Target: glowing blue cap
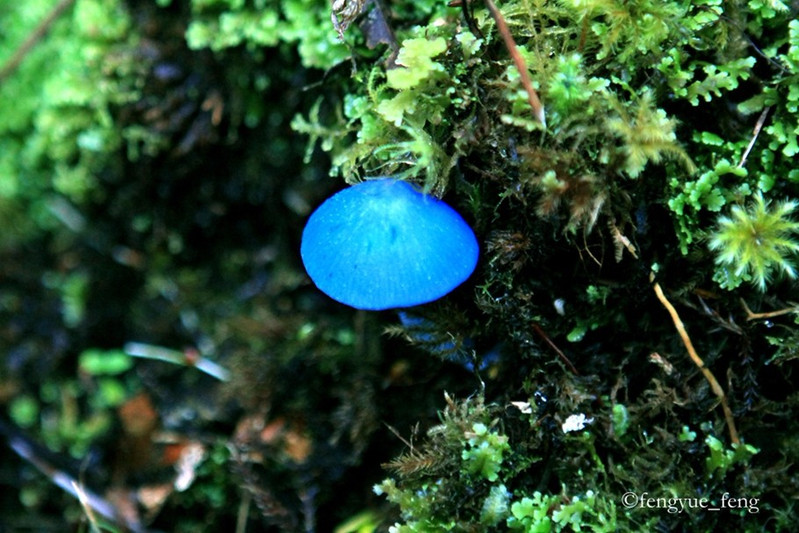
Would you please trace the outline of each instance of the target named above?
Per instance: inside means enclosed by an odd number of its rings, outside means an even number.
[[[302,260],[309,275],[318,288],[335,300],[358,309],[377,310],[408,307],[429,302],[444,296],[466,280],[475,269],[479,253],[478,242],[473,232],[460,215],[444,202],[421,192],[407,182],[385,178],[363,182],[343,190],[326,200],[310,217],[303,232],[301,248]]]

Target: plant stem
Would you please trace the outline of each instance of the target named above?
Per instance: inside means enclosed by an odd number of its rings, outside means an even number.
[[[727,402],[726,395],[718,382],[710,370],[706,367],[704,362],[696,351],[676,310],[666,297],[659,283],[655,281],[653,284],[653,288],[659,300],[669,313],[676,328],[687,350],[690,357],[703,374],[721,403],[732,443],[739,444],[739,439],[732,414]]]
[[[47,33],[56,20],[73,4],[75,0],[61,0],[39,24],[0,69],[0,85],[15,72],[26,56]]]
[[[576,368],[573,364],[568,358],[554,343],[546,334],[538,324],[534,323],[533,322],[532,326],[535,332],[542,337],[547,344],[553,349],[575,375],[580,375]]]
[[[787,314],[799,312],[799,306],[795,305],[791,307],[768,312],[762,312],[756,313],[751,310],[743,299],[741,299],[741,303],[747,315],[747,321],[772,318],[785,315]]]
[[[527,93],[529,102],[535,116],[544,127],[546,127],[545,110],[532,84],[526,64],[520,53],[504,18],[492,0],[483,0],[495,21],[499,32],[502,37],[514,63],[520,74],[521,78],[521,82]]]

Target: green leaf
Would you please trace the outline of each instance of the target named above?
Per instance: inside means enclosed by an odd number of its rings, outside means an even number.
[[[37,423],[39,416],[40,409],[39,404],[34,397],[28,395],[24,395],[13,399],[9,408],[9,414],[14,423],[23,428],[29,428]]]
[[[82,371],[92,375],[118,375],[130,369],[133,365],[132,357],[120,350],[108,350],[90,349],[81,353],[79,357],[79,366]]]
[[[397,90],[408,89],[415,87],[428,78],[435,72],[444,72],[444,67],[440,64],[431,59],[444,52],[447,47],[446,42],[442,37],[431,40],[420,38],[408,39],[402,42],[402,47],[395,62],[403,67],[389,70],[386,74],[388,86]]]

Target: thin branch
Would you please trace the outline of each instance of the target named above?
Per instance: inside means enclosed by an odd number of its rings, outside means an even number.
[[[45,36],[57,19],[73,4],[75,0],[61,0],[39,24],[0,69],[0,85],[14,73],[27,55]]]
[[[742,168],[744,165],[755,143],[764,124],[769,111],[770,111],[770,107],[766,107],[760,115],[753,131],[753,136],[748,145],[738,165],[738,168]]]
[[[252,502],[252,493],[248,491],[244,491],[239,507],[237,515],[236,527],[235,532],[238,533],[246,533],[247,523]]]
[[[653,284],[653,288],[659,300],[669,313],[676,328],[690,357],[703,374],[721,403],[732,443],[736,444],[740,443],[731,410],[728,405],[726,395],[718,382],[710,370],[706,367],[704,362],[696,351],[676,310],[666,297],[659,283],[655,281]]]
[[[575,375],[580,375],[576,368],[573,364],[568,358],[554,343],[538,325],[539,324],[533,323],[532,326],[535,332],[542,337],[547,344],[553,349]]]
[[[532,84],[526,64],[520,53],[504,18],[492,0],[483,0],[495,21],[499,32],[502,37],[514,63],[520,74],[521,78],[521,82],[527,93],[529,102],[535,116],[546,128],[545,110]]]
[[[196,350],[190,349],[182,351],[136,342],[129,342],[124,345],[123,350],[130,356],[162,361],[183,366],[191,366],[221,381],[229,381],[230,377],[230,371],[213,361],[200,355]]]
[[[21,458],[29,463],[56,485],[78,500],[92,522],[96,522],[97,514],[105,519],[117,524],[123,525],[127,530],[135,533],[144,532],[144,528],[134,520],[129,519],[122,515],[112,503],[98,494],[86,488],[70,474],[58,468],[39,453],[42,446],[22,435],[14,427],[0,420],[0,435],[5,435],[9,447]]]
[[[748,321],[772,318],[793,313],[799,313],[799,306],[795,305],[791,307],[769,312],[756,313],[751,310],[743,299],[741,299],[741,303],[747,315],[747,319]]]
[[[414,451],[414,447],[412,442],[406,439],[392,426],[384,422],[384,425],[400,440],[409,448],[411,453],[415,452]]]
[[[72,489],[71,493],[76,495],[90,524],[90,529],[91,533],[100,533],[101,530],[98,524],[98,520],[95,514],[85,489],[77,481],[73,480],[71,482]]]

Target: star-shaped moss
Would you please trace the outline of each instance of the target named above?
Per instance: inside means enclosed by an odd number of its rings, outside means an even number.
[[[799,223],[789,217],[796,209],[797,203],[793,201],[784,201],[771,205],[759,193],[748,208],[733,206],[730,216],[720,216],[718,227],[711,239],[709,248],[717,253],[716,261],[718,268],[715,278],[725,288],[734,288],[744,281],[750,281],[763,291],[775,272],[796,279],[796,270],[791,257],[799,251],[799,241],[794,239],[794,234],[799,232]]]

